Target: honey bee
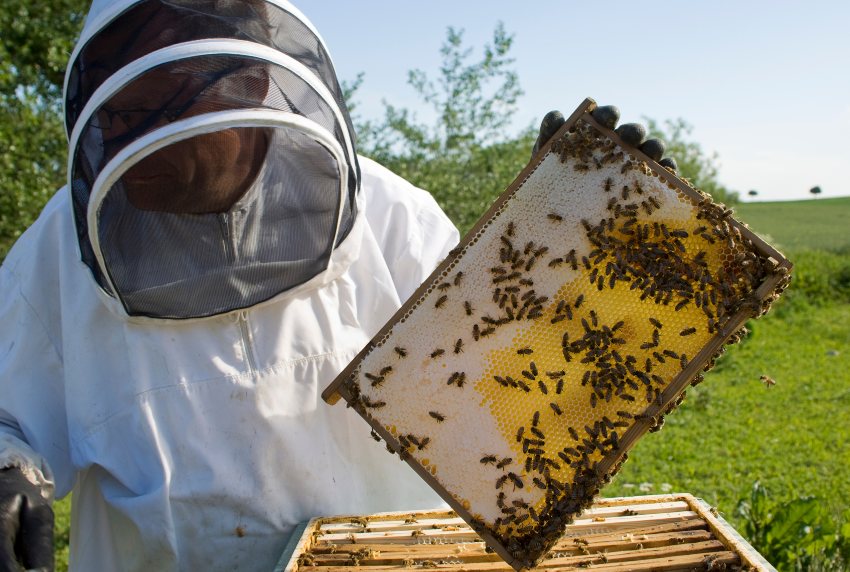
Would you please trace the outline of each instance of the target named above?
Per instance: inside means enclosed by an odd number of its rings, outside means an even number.
[[[767,388],[769,388],[776,385],[776,383],[773,379],[766,375],[760,375],[760,380],[764,383]]]
[[[520,279],[519,282],[519,284],[526,286],[533,286],[533,280],[531,279]]]
[[[517,350],[517,354],[522,355],[529,355],[533,353],[533,349],[526,347],[525,348],[521,348]]]
[[[463,348],[463,341],[462,339],[458,339],[455,344],[454,347],[454,354],[458,354],[463,352],[462,346]]]
[[[520,477],[511,471],[507,476],[513,482],[515,491],[517,487],[521,489],[524,488],[524,484]]]
[[[479,341],[480,335],[480,329],[477,323],[473,327],[473,337],[476,342]],[[458,353],[457,351],[454,353]]]
[[[624,201],[629,199],[629,195],[630,191],[628,185],[624,185],[621,193],[621,197]]]
[[[624,324],[625,322],[621,320],[622,321],[617,322],[611,329],[612,331],[616,331],[620,329]]]
[[[456,381],[457,387],[462,388],[466,381],[466,376],[465,372],[460,372],[457,376]]]
[[[680,332],[680,336],[688,336],[696,333],[697,329],[692,327],[683,330]]]
[[[440,348],[436,348],[430,355],[432,359],[435,359],[445,354],[445,350]]]
[[[380,386],[385,380],[384,376],[376,376],[372,374],[366,373],[365,375],[371,382],[371,386],[374,387]]]
[[[548,394],[548,389],[544,382],[542,380],[538,380],[538,385],[542,393],[547,394]]]
[[[550,406],[553,410],[556,415],[561,416],[563,412],[562,411],[558,405],[554,403],[550,403]]]
[[[516,227],[515,223],[512,221],[510,221],[507,226],[506,231],[507,236],[513,236],[515,231]]]
[[[563,389],[564,381],[563,377],[560,380],[559,378],[556,387],[556,394],[561,394]]]
[[[379,442],[382,440],[380,436],[373,430],[370,432],[370,436],[377,442]]]
[[[511,251],[513,250],[513,246],[510,240],[504,236],[500,236],[500,239],[509,250]]]
[[[459,286],[461,283],[464,273],[460,270],[455,276],[453,282],[455,286]]]
[[[580,308],[581,305],[584,299],[584,295],[582,294],[580,295],[579,295],[575,302],[574,306],[576,309]]]
[[[539,411],[534,413],[532,421],[532,426],[536,428],[539,422],[539,415],[540,417]]]
[[[589,171],[589,167],[587,164],[581,163],[577,163],[579,164],[574,165],[574,170],[577,171]]]
[[[503,485],[504,485],[508,478],[508,475],[503,475],[497,479],[496,484],[496,489],[501,489]]]
[[[660,363],[665,363],[666,361],[663,356],[656,351],[653,352],[653,357]]]
[[[408,354],[408,350],[405,349],[398,346],[394,347],[394,352],[401,358],[406,358]]]
[[[663,352],[664,355],[673,359],[679,359],[679,355],[675,352],[674,351],[665,349]]]
[[[531,270],[531,269],[534,265],[536,261],[536,257],[532,256],[528,261],[525,266],[525,271],[527,272]]]
[[[548,252],[550,248],[546,246],[542,246],[534,252],[534,256],[538,258],[542,256]]]
[[[656,328],[658,329],[662,329],[663,327],[662,323],[658,320],[654,318],[649,318],[650,323]]]
[[[605,182],[604,185],[604,190],[607,192],[611,191],[611,188],[613,184],[613,179],[609,177]]]
[[[485,337],[492,335],[495,331],[495,327],[491,326],[490,326],[480,331],[480,336]]]
[[[451,286],[451,284],[447,282],[446,282],[437,286],[437,289],[443,291],[449,289]]]
[[[512,464],[513,460],[512,458],[503,458],[502,460],[497,463],[496,467],[499,469],[503,469],[511,464]]]
[[[435,304],[435,308],[442,308],[448,298],[448,296],[447,295],[443,295],[437,300]]]

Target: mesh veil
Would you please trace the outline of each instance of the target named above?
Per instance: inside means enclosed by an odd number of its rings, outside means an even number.
[[[255,0],[175,1],[147,0],[127,8],[83,45],[68,72],[66,118],[72,128],[69,182],[81,256],[102,290],[119,299],[127,315],[170,319],[198,318],[247,308],[312,279],[327,268],[334,248],[348,235],[355,218],[359,176],[351,125],[332,66],[322,44],[304,23],[279,7]],[[216,124],[190,136],[179,135],[192,118],[212,117],[235,110],[249,110],[273,119],[267,124],[252,121],[245,125]],[[161,135],[175,140],[129,157],[123,152],[142,141],[153,141]],[[122,173],[104,186],[102,179],[113,171]],[[308,125],[307,132],[300,132],[296,125]]]

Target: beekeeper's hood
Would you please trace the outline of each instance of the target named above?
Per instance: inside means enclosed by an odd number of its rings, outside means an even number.
[[[201,318],[240,310],[328,282],[345,270],[359,250],[358,188],[360,179],[354,133],[332,63],[321,37],[301,13],[284,0],[95,0],[65,78],[65,120],[70,143],[69,184],[82,262],[87,266],[103,299],[112,310],[136,320]]]

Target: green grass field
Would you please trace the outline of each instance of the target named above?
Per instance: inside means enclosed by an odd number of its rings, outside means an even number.
[[[788,500],[812,493],[825,499],[834,514],[850,506],[850,482],[845,473],[850,464],[850,290],[850,255],[824,252],[850,249],[850,237],[845,220],[850,213],[850,198],[778,203],[758,203],[739,205],[740,218],[762,235],[768,235],[796,264],[795,280],[776,310],[749,325],[753,332],[742,344],[730,349],[701,385],[688,391],[688,398],[678,411],[668,417],[664,430],[640,440],[615,482],[604,492],[605,496],[630,496],[671,491],[692,493],[717,506],[734,525],[741,525],[734,511],[738,499],[748,493],[754,481],[760,479],[775,499]],[[57,571],[67,570],[67,550],[71,499],[55,503]],[[763,373],[777,380],[777,386],[768,389],[758,379]]]
[[[743,203],[735,206],[737,213],[736,217],[750,225],[753,230],[775,243],[781,251],[797,251],[804,249],[838,251],[850,249],[850,196],[841,198],[817,199],[800,201]]]

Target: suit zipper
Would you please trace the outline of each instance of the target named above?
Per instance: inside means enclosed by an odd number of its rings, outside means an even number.
[[[258,368],[250,335],[248,324],[248,318],[247,311],[243,310],[236,313],[236,321],[238,322],[240,329],[243,348],[250,371],[253,374],[258,372]]]

